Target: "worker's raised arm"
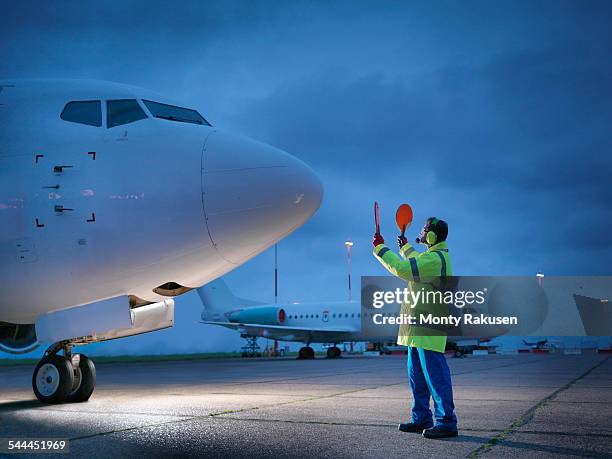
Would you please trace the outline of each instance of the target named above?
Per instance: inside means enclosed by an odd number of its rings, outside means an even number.
[[[419,254],[415,249],[407,244],[399,251],[406,259],[402,259],[388,248],[385,244],[379,244],[374,249],[374,254],[381,264],[392,274],[405,280],[409,281],[414,280],[419,281],[420,277],[425,276],[432,276],[431,272],[439,271],[440,267],[440,259],[432,254],[428,253]]]
[[[408,271],[410,271],[409,263],[407,260],[403,260],[393,252],[384,244],[379,244],[374,249],[373,253],[379,261],[390,273],[403,279],[408,279],[411,277],[405,277]]]
[[[408,259],[413,257],[417,257],[420,253],[410,244],[411,243],[405,242],[403,246],[401,247],[399,251],[400,255],[403,259]]]

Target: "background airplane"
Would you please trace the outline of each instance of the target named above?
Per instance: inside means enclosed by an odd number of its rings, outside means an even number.
[[[302,342],[306,344],[299,351],[299,358],[314,358],[314,351],[310,343],[329,343],[334,345],[327,349],[327,356],[331,358],[339,357],[341,352],[337,344],[349,341],[359,341],[360,321],[360,304],[356,302],[348,302],[272,304],[266,304],[234,296],[222,279],[218,279],[197,290],[204,307],[201,317],[202,323],[221,326],[240,332],[243,336],[264,337],[284,341]]]
[[[175,297],[198,287],[236,268],[301,226],[320,206],[323,186],[308,165],[277,148],[215,129],[198,111],[147,90],[110,82],[79,80],[0,80],[0,274],[5,288],[0,299],[0,350],[11,353],[29,352],[40,344],[51,344],[33,374],[33,388],[38,400],[49,403],[86,401],[96,385],[93,361],[72,351],[73,346],[153,331],[173,326]]]
[[[523,340],[523,343],[528,346],[530,346],[535,349],[542,349],[547,345],[548,341],[548,339],[543,339],[545,340],[540,340],[533,342],[528,342],[527,340]]]
[[[544,350],[551,350],[553,351],[560,348],[564,347],[563,341],[559,339],[555,340],[547,339],[543,339],[541,340],[537,340],[533,342],[529,342],[528,340],[523,340],[523,344],[527,346],[531,347],[531,349]]]
[[[327,358],[340,358],[341,351],[337,344],[348,342],[366,341],[380,344],[394,339],[387,336],[374,337],[369,334],[364,336],[361,327],[362,304],[354,301],[336,302],[316,302],[268,304],[237,297],[230,291],[224,280],[220,278],[196,290],[203,304],[203,311],[201,315],[201,323],[220,326],[237,331],[246,338],[264,337],[281,341],[300,342],[306,344],[299,350],[298,357],[302,359],[314,359],[314,351],[310,344],[315,343],[332,344],[327,350]],[[491,340],[494,336],[449,337],[448,346],[456,351],[456,356],[462,356],[466,350],[472,349],[483,343]]]

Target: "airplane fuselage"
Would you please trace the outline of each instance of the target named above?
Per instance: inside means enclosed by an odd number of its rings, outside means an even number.
[[[122,295],[131,295],[135,301],[155,302],[201,285],[237,267],[304,223],[320,204],[321,185],[304,163],[273,147],[222,132],[207,124],[155,117],[144,100],[168,103],[163,97],[142,89],[110,83],[85,81],[16,81],[0,81],[0,270],[4,288],[0,300],[0,322],[30,324],[41,314]],[[68,103],[96,100],[101,110],[99,126],[61,119]],[[134,101],[145,116],[139,120],[114,125],[127,119],[111,120],[111,101]]]

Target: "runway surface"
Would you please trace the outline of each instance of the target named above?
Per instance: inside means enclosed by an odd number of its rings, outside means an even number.
[[[166,456],[283,457],[501,457],[612,456],[612,360],[604,355],[586,354],[579,356],[547,355],[487,356],[448,360],[453,376],[460,437],[439,441],[396,431],[397,422],[408,420],[409,397],[404,356],[348,357],[337,360],[245,360],[241,359],[99,364],[97,389],[88,403],[46,406],[36,402],[30,388],[31,366],[0,367],[0,437],[58,437],[70,439],[70,455],[82,457]]]

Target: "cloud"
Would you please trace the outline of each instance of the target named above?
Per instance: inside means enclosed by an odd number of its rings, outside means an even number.
[[[393,190],[397,196],[394,206],[406,198],[418,206],[430,206],[453,220],[464,243],[487,246],[486,256],[497,258],[496,270],[512,269],[524,272],[534,271],[533,257],[567,274],[576,264],[566,265],[559,247],[580,248],[581,257],[593,259],[587,271],[603,273],[608,270],[605,260],[597,260],[599,251],[612,249],[612,237],[603,233],[595,239],[580,236],[586,224],[604,228],[612,222],[608,204],[612,201],[612,160],[606,153],[612,146],[608,125],[612,117],[612,91],[608,83],[612,67],[598,49],[586,50],[579,44],[565,42],[542,49],[501,52],[492,59],[477,66],[453,63],[430,74],[404,79],[377,73],[356,78],[326,69],[279,87],[274,93],[252,102],[236,115],[237,124],[298,155],[318,168],[331,172],[325,184],[328,195],[336,193],[352,204],[343,207],[337,201],[325,204],[334,210],[333,220],[352,221],[348,213],[369,209],[379,189]],[[531,251],[524,263],[510,255],[522,247]],[[367,226],[353,221],[354,225],[366,231]],[[359,196],[360,202],[346,196]]]
[[[352,271],[355,278],[363,274],[385,274],[371,255],[372,201],[381,203],[384,236],[394,245],[394,211],[402,201],[412,204],[416,218],[408,233],[413,238],[425,218],[436,215],[447,220],[454,271],[461,274],[531,274],[541,268],[548,274],[610,274],[607,260],[612,256],[611,174],[612,74],[612,6],[606,1],[423,3],[387,2],[183,2],[179,5],[158,2],[134,1],[104,4],[20,2],[3,11],[0,21],[0,77],[75,77],[109,79],[143,86],[198,107],[216,126],[266,141],[300,157],[316,169],[326,186],[323,206],[310,222],[278,245],[282,300],[344,299],[346,295],[346,256],[344,240],[353,239]],[[271,301],[273,257],[270,250],[226,276],[238,295]],[[200,339],[200,327],[185,333],[185,339]],[[193,298],[178,298],[190,305],[192,312],[199,309]]]

